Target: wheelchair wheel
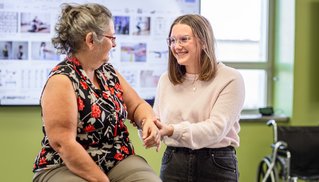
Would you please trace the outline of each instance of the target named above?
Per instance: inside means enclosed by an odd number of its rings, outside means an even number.
[[[275,166],[276,170],[277,173],[279,178],[282,179],[284,180],[282,181],[288,181],[289,179],[289,170],[290,166],[288,166],[287,159],[288,158],[282,157],[277,157]]]
[[[259,164],[257,174],[257,182],[263,182],[263,179],[264,181],[265,182],[277,182],[278,180],[276,170],[277,169],[273,168],[266,180],[265,178],[264,180],[266,174],[271,164],[271,159],[268,155],[266,158],[265,156]]]

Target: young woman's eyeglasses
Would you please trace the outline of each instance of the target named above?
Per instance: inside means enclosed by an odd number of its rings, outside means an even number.
[[[116,38],[115,36],[102,35],[105,37],[111,40],[113,44],[115,44]]]
[[[172,47],[176,45],[177,43],[182,46],[186,44],[190,39],[191,41],[191,37],[193,36],[183,35],[185,36],[180,36],[176,38],[177,37],[171,37],[167,38],[167,43],[169,47]]]

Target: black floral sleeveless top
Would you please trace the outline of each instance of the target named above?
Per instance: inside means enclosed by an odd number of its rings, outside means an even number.
[[[89,154],[96,163],[105,173],[109,172],[111,168],[115,166],[117,162],[122,160],[130,155],[134,154],[134,148],[129,138],[129,134],[124,122],[127,116],[127,111],[122,96],[123,92],[118,78],[112,65],[106,63],[95,71],[99,82],[101,90],[96,90],[94,86],[86,75],[79,62],[76,58],[72,57],[73,58],[67,58],[56,66],[51,72],[49,76],[50,77],[54,75],[61,74],[68,76],[72,83],[77,97],[78,114],[77,133],[77,140]],[[35,160],[33,170],[34,172],[58,166],[64,163],[57,152],[53,150],[49,144],[44,125],[43,127],[44,137],[42,141],[42,148]]]

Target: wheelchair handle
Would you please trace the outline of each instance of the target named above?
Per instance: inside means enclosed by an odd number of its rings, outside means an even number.
[[[270,120],[268,120],[267,123],[268,126],[275,125],[276,125],[276,121],[272,119]]]
[[[277,132],[277,124],[275,120],[272,119],[268,121],[267,124],[268,126],[272,126],[273,128],[274,143],[276,143],[278,141]]]

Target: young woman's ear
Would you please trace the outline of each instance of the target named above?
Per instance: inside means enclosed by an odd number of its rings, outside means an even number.
[[[201,40],[201,45],[203,50],[207,49],[206,48],[206,44],[202,41]]]

